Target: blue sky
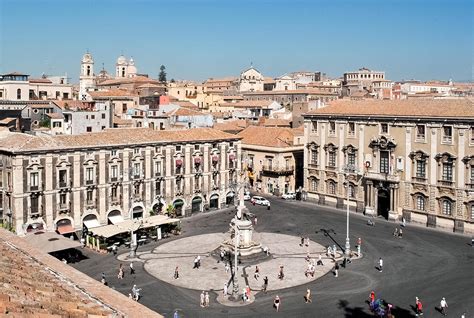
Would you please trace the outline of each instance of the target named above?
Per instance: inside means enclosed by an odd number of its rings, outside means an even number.
[[[152,1],[96,0],[0,0],[0,72],[19,71],[36,76],[43,74],[68,74],[73,82],[78,82],[80,59],[87,49],[94,55],[96,74],[101,68],[103,63],[108,71],[113,73],[116,58],[122,53],[135,59],[138,71],[156,78],[161,64],[167,67],[168,78],[201,80],[211,77],[236,76],[251,63],[266,76],[278,76],[288,72],[300,70],[321,71],[335,77],[364,66],[385,72],[389,79],[443,79],[468,80],[472,78],[473,46],[473,12],[472,1],[456,0],[356,0],[352,1],[268,0],[259,1],[199,0]]]

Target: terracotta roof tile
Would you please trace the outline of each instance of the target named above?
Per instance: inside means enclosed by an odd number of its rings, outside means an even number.
[[[414,118],[420,117],[435,118],[467,118],[474,119],[474,104],[472,99],[465,98],[463,99],[445,99],[385,100],[343,101],[334,101],[329,106],[309,112],[307,115],[320,115],[365,116],[407,117]]]
[[[267,118],[262,124],[263,126],[267,126],[267,127],[271,126],[284,127],[290,127],[290,120],[275,118]]]
[[[225,107],[244,108],[266,108],[275,101],[263,101],[265,100],[259,101],[252,101],[248,100],[246,101],[241,101],[233,103],[229,103],[225,102],[224,103],[220,103],[219,106]]]
[[[127,96],[131,97],[135,97],[139,96],[135,94],[121,89],[111,89],[113,90],[97,91],[92,91],[88,93],[94,98],[101,97],[120,97]]]
[[[65,149],[80,149],[92,147],[121,146],[128,146],[133,145],[174,142],[199,141],[235,139],[236,137],[230,134],[211,128],[201,128],[189,129],[181,131],[166,131],[154,130],[147,128],[115,128],[111,129],[107,129],[101,132],[75,135],[43,136],[36,136],[19,133],[0,132],[0,150],[17,152],[24,151],[35,151]]]
[[[272,147],[282,148],[287,147],[293,147],[293,140],[295,135],[292,129],[289,128],[275,127],[249,126],[244,130],[237,135],[243,137],[242,144]]]

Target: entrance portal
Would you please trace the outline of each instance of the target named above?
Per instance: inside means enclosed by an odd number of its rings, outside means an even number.
[[[388,219],[390,207],[390,195],[388,190],[381,187],[378,191],[378,195],[377,200],[378,198],[377,210],[377,214],[378,216],[382,216],[387,219]]]
[[[184,201],[182,199],[178,199],[174,201],[173,205],[175,209],[175,212],[176,216],[180,217],[183,216],[183,211]]]
[[[192,205],[191,212],[194,213],[201,212],[202,198],[200,197],[196,197],[192,199]]]
[[[210,197],[209,204],[210,209],[218,209],[219,207],[219,196],[216,194],[214,194]]]
[[[138,218],[142,218],[143,216],[143,208],[140,206],[136,206],[135,208],[134,206],[132,213],[132,217],[133,219]]]

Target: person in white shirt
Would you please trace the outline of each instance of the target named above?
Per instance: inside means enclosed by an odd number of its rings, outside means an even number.
[[[381,258],[379,258],[379,272],[382,272],[383,268],[383,259]]]
[[[446,309],[448,306],[448,305],[444,297],[443,297],[440,303],[441,314],[442,313],[445,317],[447,314]]]

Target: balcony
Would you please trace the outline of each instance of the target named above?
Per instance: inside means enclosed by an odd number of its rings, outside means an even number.
[[[449,180],[438,180],[438,184],[439,186],[448,187],[453,187],[454,183],[453,181]]]
[[[132,179],[137,180],[142,179],[142,175],[138,174],[134,174],[133,176],[132,174]]]
[[[95,183],[96,182],[92,179],[88,180],[85,181],[87,182],[85,182],[87,186],[94,185]]]
[[[39,186],[37,185],[33,185],[35,186],[30,186],[30,190],[31,192],[35,192],[39,191]]]
[[[375,180],[383,181],[396,182],[400,182],[400,176],[397,174],[382,173],[374,172],[368,172],[365,174],[365,178]]]
[[[270,176],[268,177],[277,176],[286,176],[293,175],[294,173],[294,166],[278,167],[266,165],[262,166],[262,176]]]
[[[96,203],[95,204],[95,200],[86,200],[85,203],[87,207],[94,207]]]
[[[421,183],[426,183],[427,181],[426,177],[418,176],[414,177],[412,177],[412,181],[414,182]]]
[[[471,181],[471,183],[466,183],[466,189],[468,189],[470,191],[474,191],[474,181]]]
[[[68,188],[69,186],[67,182],[65,181],[59,181],[58,186],[59,190],[60,189]]]
[[[161,177],[162,175],[161,171],[156,171],[155,173],[155,177]]]
[[[71,206],[67,203],[59,203],[58,208],[59,211],[69,210],[69,206]]]

